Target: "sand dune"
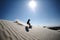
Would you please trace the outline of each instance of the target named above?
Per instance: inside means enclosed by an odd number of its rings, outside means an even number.
[[[60,32],[52,30],[45,28],[39,27],[35,27],[33,26],[31,30],[28,32],[26,32],[25,28],[26,27],[22,25],[18,25],[18,24],[11,21],[4,20],[0,20],[0,40],[60,40]]]

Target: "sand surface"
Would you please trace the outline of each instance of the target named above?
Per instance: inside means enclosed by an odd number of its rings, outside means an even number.
[[[33,26],[31,30],[28,32],[26,32],[25,27],[26,26],[21,25],[17,25],[19,24],[12,22],[14,21],[1,20],[0,21],[0,40],[60,40],[60,32],[53,30],[52,30],[45,28],[39,27],[35,27]]]

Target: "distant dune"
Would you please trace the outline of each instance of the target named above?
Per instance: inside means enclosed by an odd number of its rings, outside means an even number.
[[[5,20],[0,20],[0,40],[60,40],[60,32],[53,30],[51,30],[47,28],[40,27],[36,27],[32,26],[32,29],[28,32],[26,32],[25,27],[27,25],[25,25],[21,23],[22,24],[11,21]]]
[[[60,26],[56,26],[58,27],[48,27],[48,29],[56,30],[60,30]]]

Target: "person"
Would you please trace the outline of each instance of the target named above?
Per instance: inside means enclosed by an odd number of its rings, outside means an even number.
[[[30,23],[30,19],[28,19],[27,24],[28,24],[30,29],[32,28],[32,25]]]
[[[32,28],[32,27],[30,23],[30,19],[28,19],[27,23],[29,26],[30,27],[26,26],[25,29],[28,33],[30,28],[31,30]]]

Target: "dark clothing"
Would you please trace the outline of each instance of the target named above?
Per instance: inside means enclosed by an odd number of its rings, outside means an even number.
[[[30,19],[28,19],[27,24],[30,25]]]
[[[27,24],[29,25],[29,29],[32,28],[31,24],[30,23],[30,19],[28,19]]]

